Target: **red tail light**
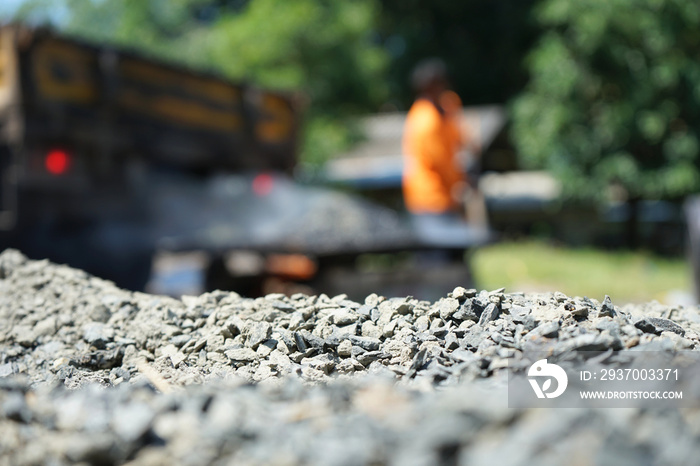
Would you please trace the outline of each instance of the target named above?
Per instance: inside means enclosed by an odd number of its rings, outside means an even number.
[[[67,172],[70,164],[70,158],[67,152],[61,150],[55,149],[57,150],[51,150],[47,155],[45,159],[45,167],[47,171],[53,175],[61,175]]]
[[[266,173],[263,173],[258,175],[253,179],[252,183],[252,187],[253,191],[256,195],[261,197],[266,196],[272,191],[274,183],[274,179],[271,175]]]

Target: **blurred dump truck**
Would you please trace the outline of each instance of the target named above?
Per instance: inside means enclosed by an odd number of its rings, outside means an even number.
[[[178,295],[188,285],[177,283],[179,255],[198,254],[205,257],[197,266],[202,290],[220,288],[255,296],[274,290],[262,284],[278,282],[289,291],[302,290],[363,296],[372,291],[389,290],[380,283],[400,284],[395,293],[419,295],[418,287],[427,287],[441,294],[468,281],[469,273],[460,259],[453,270],[440,264],[432,271],[428,265],[436,261],[422,254],[436,252],[459,258],[466,249],[486,241],[486,233],[465,229],[463,239],[445,242],[441,237],[422,237],[400,213],[328,188],[301,185],[290,178],[296,163],[296,144],[300,115],[293,97],[160,62],[105,45],[92,45],[45,30],[11,25],[0,28],[0,248],[16,247],[32,258],[45,258],[77,267],[133,290],[144,290],[146,283],[166,283],[166,288],[149,285],[149,290]],[[407,270],[374,271],[385,260],[384,254],[418,253],[417,263],[408,262]]]
[[[150,263],[158,237],[168,233],[159,225],[154,228],[150,197],[158,180],[173,174],[204,178],[218,172],[256,172],[267,171],[290,173],[296,162],[295,149],[299,115],[290,96],[224,80],[214,75],[191,71],[105,45],[90,44],[43,29],[33,29],[19,24],[0,27],[0,247],[18,247],[31,257],[45,258],[82,268],[132,289],[142,289],[150,271]]]

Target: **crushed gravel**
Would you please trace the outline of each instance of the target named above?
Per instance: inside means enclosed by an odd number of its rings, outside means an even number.
[[[344,296],[270,295],[255,300],[220,291],[178,299],[125,291],[81,271],[43,261],[30,261],[17,251],[7,250],[0,255],[0,465],[31,464],[340,464],[344,465],[563,464],[576,457],[580,464],[694,464],[700,454],[700,411],[693,409],[512,409],[505,398],[508,367],[529,363],[524,355],[533,350],[560,356],[583,350],[696,352],[700,343],[700,314],[697,308],[672,308],[656,304],[615,306],[608,297],[601,301],[556,293],[526,294],[458,289],[435,302],[371,295],[358,304]]]

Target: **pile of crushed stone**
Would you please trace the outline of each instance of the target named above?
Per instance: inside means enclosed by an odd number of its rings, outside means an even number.
[[[342,296],[270,295],[255,300],[220,291],[178,299],[125,291],[81,271],[43,261],[31,261],[15,250],[0,254],[0,464],[257,464],[560,464],[575,457],[583,464],[693,464],[700,453],[700,411],[693,409],[512,409],[507,406],[507,370],[528,365],[527,352],[545,352],[557,358],[580,351],[696,351],[700,342],[700,315],[697,308],[672,308],[655,304],[615,307],[607,297],[602,302],[557,293],[525,294],[469,290],[460,287],[436,302],[370,295],[360,304]]]

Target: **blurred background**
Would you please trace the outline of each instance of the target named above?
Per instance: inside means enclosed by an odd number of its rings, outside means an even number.
[[[128,287],[175,294],[225,286],[246,292],[352,289],[350,279],[377,286],[408,262],[405,251],[437,249],[401,232],[401,134],[405,114],[414,99],[408,77],[419,60],[437,55],[447,63],[453,87],[465,104],[465,115],[480,142],[480,183],[493,233],[488,240],[471,236],[463,246],[466,271],[431,271],[437,283],[467,280],[476,287],[528,291],[554,290],[601,299],[608,293],[616,303],[655,300],[673,304],[694,303],[692,197],[700,188],[700,8],[683,0],[643,0],[636,2],[545,0],[433,0],[358,0],[350,2],[301,0],[4,0],[0,5],[2,23],[22,23],[26,30],[3,36],[5,83],[16,82],[3,101],[3,213],[7,213],[6,245],[19,245],[31,255],[77,264]],[[35,151],[49,172],[84,166],[84,189],[70,200],[71,209],[46,204],[45,180],[28,187],[24,177]],[[118,172],[125,181],[85,214],[84,198],[96,199]],[[388,292],[415,294],[426,273]],[[100,182],[92,173],[103,159]],[[42,41],[68,41],[42,48]],[[129,257],[116,275],[116,261]],[[265,274],[267,287],[252,279]],[[335,285],[321,282],[337,274]],[[104,135],[89,143],[92,132]],[[236,113],[227,126],[227,111]],[[42,69],[49,84],[42,88]]]

